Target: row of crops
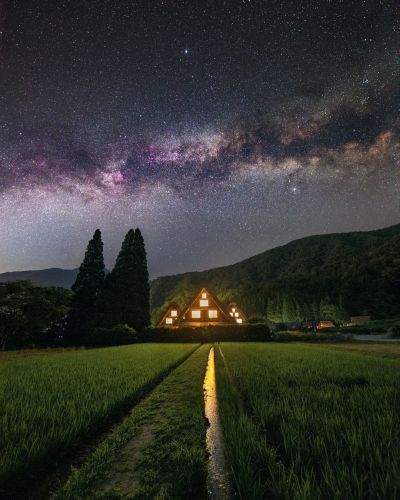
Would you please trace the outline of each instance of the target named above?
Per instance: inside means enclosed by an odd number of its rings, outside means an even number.
[[[217,352],[217,380],[222,424],[225,438],[225,448],[237,489],[241,497],[248,499],[271,498],[304,499],[380,498],[384,499],[397,498],[400,494],[400,461],[399,457],[400,435],[400,360],[366,355],[370,352],[347,351],[324,346],[257,344],[222,344]]]

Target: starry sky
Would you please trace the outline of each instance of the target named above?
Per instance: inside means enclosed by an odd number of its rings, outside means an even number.
[[[111,268],[126,230],[139,226],[145,234],[151,277],[229,264],[297,238],[318,233],[375,229],[400,222],[400,3],[396,0],[201,0],[108,0],[0,0],[0,271],[79,266],[88,240],[97,226],[103,231],[106,265]]]

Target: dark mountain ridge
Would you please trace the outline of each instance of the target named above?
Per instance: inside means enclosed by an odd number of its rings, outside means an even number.
[[[8,272],[0,274],[0,282],[23,280],[28,280],[40,286],[55,286],[70,289],[75,281],[79,269],[70,269],[72,270],[57,268],[48,268],[50,269]]]

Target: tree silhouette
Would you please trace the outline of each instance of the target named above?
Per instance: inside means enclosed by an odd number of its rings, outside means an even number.
[[[131,228],[126,235],[123,242],[114,267],[106,280],[106,323],[110,326],[114,326],[118,324],[125,324],[134,327],[134,321],[136,313],[137,296],[136,287],[137,261],[135,253],[135,231]]]
[[[135,280],[137,303],[137,313],[134,322],[135,329],[139,331],[141,330],[150,324],[150,298],[149,277],[144,239],[139,228],[135,229],[134,247],[134,251],[136,258],[137,269],[136,272],[136,282]]]
[[[104,286],[105,268],[103,254],[103,246],[100,229],[96,229],[93,237],[88,244],[84,259],[81,265],[75,282],[72,288],[73,293],[71,310],[69,314],[68,321],[67,343],[78,343],[98,324],[99,318],[99,308]]]
[[[117,258],[114,268],[106,280],[105,307],[106,314],[105,323],[109,326],[121,325],[125,324],[139,331],[150,324],[149,287],[149,280],[145,247],[144,241],[140,231],[137,227],[136,231],[130,229],[126,235]]]

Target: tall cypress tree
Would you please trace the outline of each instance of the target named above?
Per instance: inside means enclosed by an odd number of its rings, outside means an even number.
[[[137,267],[136,272],[136,278],[135,282],[137,303],[137,310],[134,324],[136,330],[140,331],[141,330],[150,324],[150,300],[149,281],[149,277],[144,239],[139,228],[136,228],[134,242],[134,251],[136,259],[136,263]]]
[[[149,279],[146,254],[144,241],[140,231],[137,227],[136,231],[130,229],[124,239],[113,270],[106,278],[106,286],[104,310],[106,311],[104,322],[110,326],[114,326],[118,324],[126,324],[134,328],[139,331],[150,324],[149,285]]]
[[[114,267],[106,281],[106,306],[107,316],[106,321],[109,325],[124,324],[134,327],[137,308],[137,294],[136,287],[137,261],[135,253],[135,231],[131,228],[126,235],[123,242]]]
[[[96,229],[93,238],[89,241],[83,262],[80,266],[76,280],[72,288],[73,293],[71,310],[68,319],[68,339],[71,344],[79,343],[84,335],[97,325],[99,318],[99,307],[104,285],[105,269],[103,254],[103,246],[100,229]]]

